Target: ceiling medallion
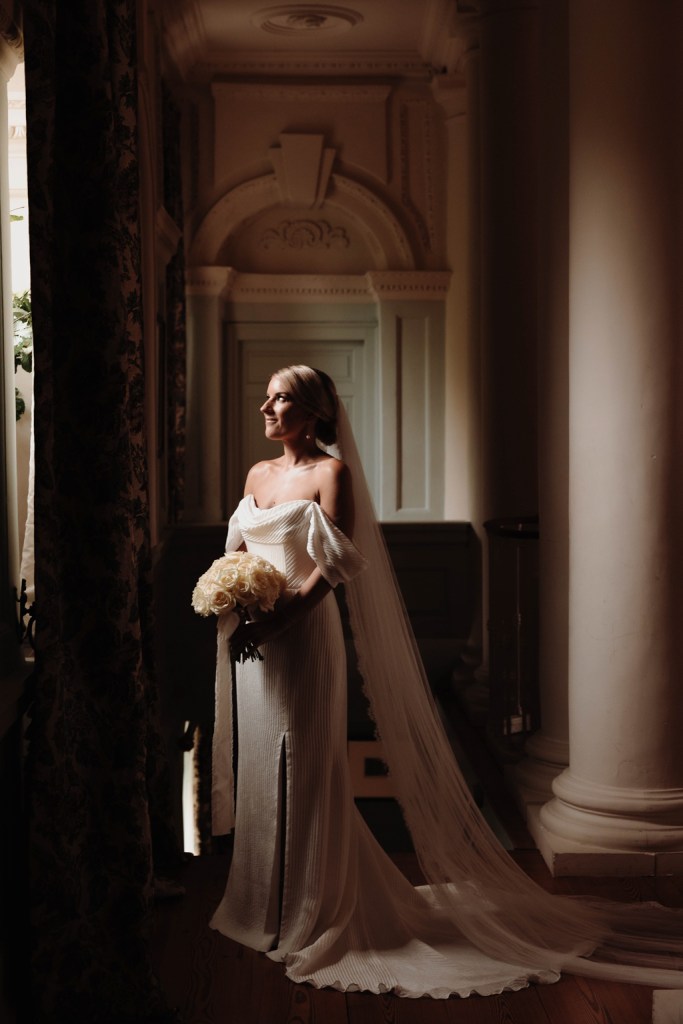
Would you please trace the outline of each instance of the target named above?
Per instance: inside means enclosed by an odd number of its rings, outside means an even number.
[[[363,20],[362,15],[351,9],[324,4],[288,4],[264,9],[252,16],[252,22],[265,31],[281,35],[301,35],[305,33],[337,33],[348,31]]]

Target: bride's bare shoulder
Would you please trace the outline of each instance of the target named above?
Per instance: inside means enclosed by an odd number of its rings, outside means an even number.
[[[244,491],[245,495],[253,493],[255,488],[277,470],[279,459],[272,460],[263,460],[253,465],[247,474]]]
[[[325,456],[316,463],[317,472],[333,480],[341,482],[349,475],[349,470],[347,464],[333,456]]]
[[[316,474],[318,486],[320,493],[328,492],[344,491],[350,488],[350,472],[346,463],[334,457],[327,457],[316,463]]]

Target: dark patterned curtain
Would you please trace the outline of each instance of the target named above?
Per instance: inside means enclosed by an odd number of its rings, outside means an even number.
[[[152,888],[153,857],[168,861],[177,852],[168,827],[161,744],[156,724],[156,694],[151,664],[150,577],[141,312],[135,25],[135,0],[28,0],[24,8],[33,315],[35,350],[37,672],[30,727],[27,773],[30,841],[31,963],[32,1023],[128,1024],[169,1019],[148,964],[146,937]]]
[[[185,264],[183,235],[181,234],[178,246],[167,268],[166,277],[166,303],[167,367],[166,376],[167,410],[169,517],[171,524],[181,520],[184,501],[185,418],[186,408],[186,353]],[[176,102],[166,84],[162,82],[162,129],[164,172],[163,178],[164,206],[179,229],[183,231],[184,221],[181,169],[181,146],[180,113]]]

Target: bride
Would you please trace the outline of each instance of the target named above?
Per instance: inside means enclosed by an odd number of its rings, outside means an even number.
[[[490,994],[557,979],[561,971],[661,986],[683,987],[681,924],[677,912],[574,901],[549,895],[534,884],[502,849],[473,802],[443,731],[397,588],[345,412],[329,376],[308,366],[289,366],[273,374],[262,406],[266,437],[283,445],[282,456],[256,464],[248,473],[244,496],[228,524],[227,552],[244,546],[272,562],[287,578],[288,588],[272,614],[241,624],[230,639],[219,625],[213,789],[213,832],[221,835],[235,828],[234,850],[226,891],[212,919],[212,928],[285,964],[288,978],[320,987],[445,998],[451,995]],[[344,582],[359,666],[396,791],[428,886],[413,887],[378,845],[354,805],[346,756],[346,669],[344,641],[333,587]],[[234,709],[229,666],[230,648],[234,657],[262,648],[262,660],[247,660],[237,666]]]

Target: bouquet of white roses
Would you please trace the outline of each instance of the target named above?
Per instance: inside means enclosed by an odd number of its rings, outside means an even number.
[[[272,611],[277,600],[286,586],[285,576],[265,559],[253,553],[238,551],[219,557],[198,580],[192,595],[192,606],[199,615],[206,617],[212,614],[222,616],[228,613],[236,613],[233,629],[237,626],[239,619],[247,616],[249,609],[259,609],[264,612]],[[254,656],[261,657],[256,650]]]

